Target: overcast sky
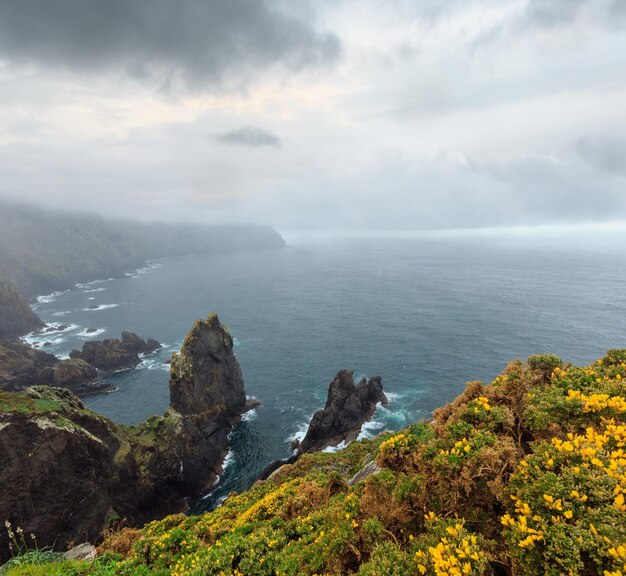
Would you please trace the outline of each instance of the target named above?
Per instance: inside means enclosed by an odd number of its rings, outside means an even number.
[[[269,223],[281,230],[406,230],[626,221],[626,0],[297,0],[0,0],[0,199],[28,199],[47,205],[149,219]]]

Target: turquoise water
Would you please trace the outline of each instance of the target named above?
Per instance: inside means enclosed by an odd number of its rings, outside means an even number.
[[[168,368],[164,361],[178,348],[194,320],[215,310],[237,340],[235,348],[243,372],[247,393],[263,402],[231,435],[232,448],[223,477],[212,494],[196,503],[195,511],[212,506],[229,491],[245,488],[261,469],[272,460],[289,456],[289,441],[304,429],[313,412],[324,404],[329,381],[340,368],[353,368],[356,377],[380,375],[391,402],[387,408],[379,408],[365,433],[398,428],[429,415],[433,409],[458,395],[467,380],[492,380],[512,358],[553,351],[569,362],[588,363],[612,347],[626,347],[626,255],[623,250],[531,244],[521,240],[507,242],[466,239],[386,239],[297,243],[283,250],[209,257],[197,256],[165,260],[126,278],[94,283],[44,299],[35,307],[45,321],[66,324],[67,330],[37,338],[51,343],[46,349],[62,356],[88,339],[84,328],[98,328],[97,338],[118,337],[123,329],[163,341],[168,347],[146,358],[143,366],[107,377],[119,390],[85,400],[89,406],[119,422],[135,423],[154,413],[161,413],[168,404]]]

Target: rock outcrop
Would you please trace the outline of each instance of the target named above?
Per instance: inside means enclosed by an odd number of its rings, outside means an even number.
[[[39,317],[35,314],[26,301],[14,288],[7,284],[0,282],[0,339],[17,338],[37,329],[42,328],[44,324]]]
[[[39,385],[48,385],[68,388],[78,395],[83,396],[90,395],[112,389],[111,385],[99,383],[96,369],[84,361],[76,359],[61,360],[53,355],[20,342],[12,341],[0,341],[0,390],[15,392],[22,392],[29,387]]]
[[[388,401],[384,393],[381,378],[377,376],[368,380],[364,378],[355,386],[353,378],[353,372],[348,370],[341,370],[330,384],[325,408],[314,413],[304,439],[294,446],[301,453],[321,450],[329,446],[336,446],[342,442],[348,442],[354,440],[358,435],[362,426],[373,414],[378,403],[387,404]]]
[[[21,394],[0,392],[0,486],[11,486],[0,491],[0,517],[27,532],[36,534],[39,545],[64,549],[72,542],[95,542],[111,518],[125,518],[131,526],[186,509],[186,497],[211,487],[219,473],[228,447],[228,433],[247,406],[241,371],[232,349],[232,337],[213,314],[207,321],[197,321],[171,364],[171,406],[162,417],[153,416],[138,426],[119,426],[85,408],[81,401],[68,390],[44,386],[31,388]],[[0,532],[0,565],[8,551],[5,536]]]
[[[106,339],[102,341],[91,341],[84,343],[81,351],[71,350],[70,358],[83,360],[98,369],[105,372],[133,368],[142,362],[138,354],[150,354],[161,347],[160,343],[150,338],[145,341],[136,334],[131,332],[123,332],[121,339]]]

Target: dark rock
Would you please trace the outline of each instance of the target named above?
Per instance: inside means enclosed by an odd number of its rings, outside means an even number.
[[[296,454],[287,458],[275,461],[266,466],[258,476],[257,480],[265,480],[269,478],[274,472],[283,466],[288,464],[292,464],[296,462],[300,455]]]
[[[96,368],[92,365],[80,359],[67,359],[59,362],[54,369],[54,385],[58,387],[67,388],[74,390],[78,388],[89,384],[95,381],[98,377]]]
[[[353,372],[348,370],[341,370],[330,384],[326,404],[323,410],[318,410],[313,416],[306,434],[304,438],[297,447],[299,453],[321,450],[329,446],[335,446],[343,441],[348,442],[356,438],[362,426],[373,414],[378,403],[387,404],[388,400],[384,394],[380,376],[375,376],[368,381],[364,378],[355,386],[353,378]]]
[[[46,326],[41,320],[32,310],[28,304],[13,287],[7,284],[0,282],[0,339],[16,338]]]
[[[91,327],[90,327],[85,330],[85,333],[88,333],[86,334],[97,332],[97,328]]]
[[[172,357],[170,387],[170,403],[173,409],[185,414],[191,412],[199,413],[220,406],[224,407],[231,414],[240,414],[245,410],[246,398],[241,370],[233,351],[233,340],[228,331],[222,327],[216,314],[212,314],[206,321],[197,320],[184,342],[179,354],[174,353]]]
[[[54,381],[53,369],[59,361],[56,357],[41,350],[37,350],[23,343],[10,341],[0,341],[0,390],[19,392],[32,385],[43,384],[53,385]]]
[[[142,362],[138,355],[151,353],[162,346],[157,341],[149,338],[147,342],[134,333],[130,332],[122,332],[122,339],[106,339],[102,341],[92,341],[84,343],[82,351],[74,350],[70,353],[70,358],[81,359],[103,371],[112,371],[133,368]]]
[[[91,395],[99,391],[111,390],[111,385],[97,385],[97,372],[95,368],[82,360],[60,360],[52,355],[23,343],[8,341],[0,341],[0,390],[15,392],[22,392],[31,386],[42,385],[48,385],[69,388],[75,393],[81,395]]]
[[[212,487],[228,449],[228,434],[247,405],[240,369],[232,350],[232,339],[213,314],[207,321],[197,321],[171,365],[171,406],[162,417],[153,416],[138,426],[119,426],[87,409],[69,390],[44,386],[30,388],[23,394],[0,392],[0,486],[11,486],[10,490],[0,490],[0,518],[37,535],[38,545],[63,550],[72,542],[97,541],[113,510],[131,526],[186,509],[186,497]],[[50,366],[50,378],[65,376],[70,381],[73,374],[88,370],[81,361],[66,361],[60,373]],[[8,556],[6,537],[0,531],[0,565]]]

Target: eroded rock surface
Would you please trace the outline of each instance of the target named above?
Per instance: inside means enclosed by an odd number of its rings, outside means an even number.
[[[324,409],[317,411],[313,416],[306,434],[303,440],[295,446],[300,453],[321,450],[329,446],[335,446],[343,442],[349,442],[357,437],[363,424],[372,416],[378,403],[387,404],[388,401],[384,393],[381,378],[376,376],[368,380],[363,378],[356,386],[353,379],[353,372],[346,369],[339,371],[329,386],[327,400]]]
[[[89,410],[69,390],[45,386],[29,388],[24,394],[0,392],[0,486],[12,488],[0,490],[0,517],[27,532],[36,534],[39,545],[64,549],[72,542],[95,542],[111,518],[125,518],[131,526],[186,509],[186,497],[213,486],[228,448],[228,434],[247,405],[241,371],[232,350],[232,337],[213,314],[209,319],[196,322],[171,365],[171,406],[163,416],[154,416],[137,426],[120,426]],[[0,532],[0,562],[8,556],[6,533]],[[81,360],[73,360],[75,370],[82,370]],[[73,371],[68,369],[65,377],[71,380]]]

